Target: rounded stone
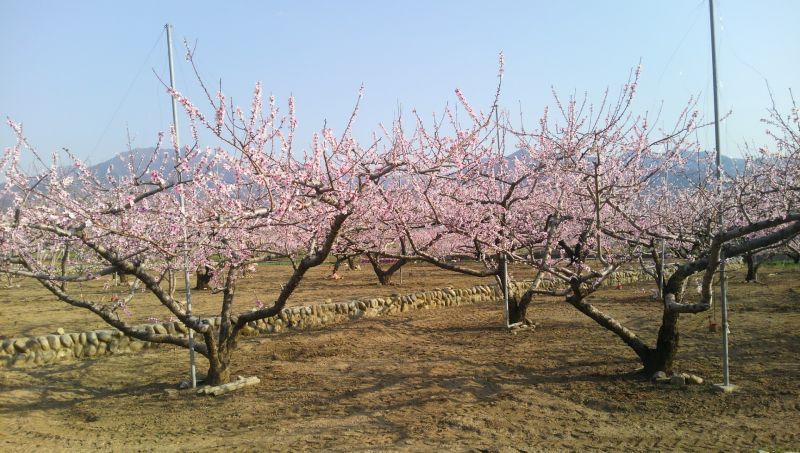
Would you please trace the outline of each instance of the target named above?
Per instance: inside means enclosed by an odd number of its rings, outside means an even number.
[[[15,340],[14,339],[13,345],[14,349],[15,349],[20,353],[24,353],[28,351],[27,344],[27,339],[23,338],[19,338]]]
[[[71,348],[74,344],[73,340],[71,335],[70,335],[65,334],[60,336],[60,341],[62,345],[68,348]]]
[[[51,363],[55,361],[57,357],[57,353],[54,351],[51,350],[47,351],[43,351],[40,353],[43,361],[45,363]]]
[[[36,340],[39,344],[42,351],[49,351],[50,349],[49,343],[46,337],[42,336],[38,336],[40,337],[36,337]]]
[[[50,349],[56,351],[60,350],[62,345],[61,344],[60,337],[56,335],[49,335],[48,334],[47,339]]]
[[[137,352],[141,350],[144,346],[144,342],[136,340],[137,341],[131,341],[129,345],[129,349],[133,352]]]
[[[91,331],[86,333],[86,339],[87,343],[88,343],[95,346],[95,350],[97,345],[99,345],[99,339],[97,338],[97,334],[93,331]]]
[[[183,334],[188,334],[188,328],[182,323],[177,321],[173,323],[175,330]]]

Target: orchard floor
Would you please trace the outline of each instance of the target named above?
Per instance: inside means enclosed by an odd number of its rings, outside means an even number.
[[[706,384],[679,389],[639,380],[632,372],[638,365],[632,353],[619,340],[561,301],[539,300],[531,309],[539,327],[514,334],[499,327],[503,309],[495,303],[405,313],[308,331],[244,339],[235,360],[234,374],[260,377],[262,382],[221,397],[201,397],[174,388],[186,375],[186,351],[164,348],[137,355],[125,355],[32,368],[0,369],[0,451],[204,451],[541,451],[564,450],[659,451],[707,451],[800,450],[800,269],[769,268],[763,272],[765,285],[740,283],[741,275],[734,276],[730,290],[731,338],[731,371],[738,393],[719,394]],[[721,381],[720,336],[708,331],[706,314],[681,318],[682,339],[676,368],[716,382]],[[593,301],[628,324],[651,343],[655,337],[660,306],[645,297],[651,284],[599,291]]]

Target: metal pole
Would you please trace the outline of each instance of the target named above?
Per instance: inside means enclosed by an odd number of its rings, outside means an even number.
[[[716,164],[717,196],[721,196],[721,154],[719,124],[718,79],[717,74],[716,53],[714,7],[713,0],[709,0],[709,11],[711,38],[714,115],[715,146],[716,156],[715,162]],[[723,365],[724,383],[719,387],[726,392],[730,392],[734,390],[734,386],[730,385],[729,372],[728,324],[727,317],[727,291],[725,273],[725,258],[723,249],[720,255],[720,283],[721,299],[720,303],[722,327]],[[722,207],[720,203],[717,219],[717,227],[721,229],[723,220]]]
[[[716,165],[716,176],[718,183],[718,188],[721,177],[721,157],[720,144],[719,121],[718,88],[717,68],[716,59],[715,29],[713,0],[709,0],[711,39],[712,63],[713,91],[715,130],[715,143],[716,157],[715,161]]]
[[[662,239],[662,248],[660,270],[660,276],[659,274],[660,283],[659,281],[660,296],[663,301],[664,298],[664,288],[665,274],[664,276],[665,268],[665,250],[666,252],[665,240]]]
[[[186,211],[184,194],[183,196],[182,190],[179,194],[180,211],[183,218],[182,230],[183,240],[183,264],[186,300],[186,308],[187,316],[191,318],[192,312],[192,307],[189,268],[188,243],[188,236],[186,222]],[[195,388],[197,384],[194,343],[194,330],[189,326],[188,332],[190,371],[192,388]],[[172,28],[170,24],[165,25],[167,34],[170,86],[174,92],[175,89],[175,82],[172,49]],[[178,122],[177,103],[175,97],[171,97],[173,128],[175,136],[175,148],[176,164],[180,153],[180,146],[178,130]],[[182,182],[182,172],[178,166],[178,181]]]
[[[728,329],[727,306],[727,283],[726,279],[724,249],[721,253],[720,272],[720,294],[722,314],[722,330],[723,362],[723,384],[726,388],[730,387],[729,365],[728,344]]]
[[[509,300],[508,285],[508,275],[507,260],[504,254],[501,259],[502,273],[502,286],[506,328],[510,327]]]

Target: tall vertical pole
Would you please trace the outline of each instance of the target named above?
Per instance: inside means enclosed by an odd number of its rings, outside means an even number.
[[[723,384],[724,388],[729,388],[730,386],[729,364],[728,345],[728,327],[727,310],[723,308],[721,320],[722,324],[723,352]],[[727,297],[726,261],[725,263],[724,249],[720,257],[721,261],[720,266],[720,291],[721,305],[725,308]]]
[[[504,307],[505,319],[506,328],[510,327],[509,299],[509,287],[508,272],[507,259],[504,253],[501,259],[502,285]]]
[[[713,93],[715,130],[715,143],[716,157],[715,161],[716,167],[716,176],[718,183],[718,188],[721,177],[721,158],[720,143],[719,120],[718,86],[716,55],[715,30],[714,11],[714,5],[713,0],[709,0],[710,18],[711,41],[712,61]]]
[[[186,299],[186,310],[188,318],[192,316],[192,308],[189,267],[188,240],[188,236],[186,222],[186,212],[185,199],[182,191],[179,191],[179,198],[180,210],[183,218],[182,230],[183,240],[183,265]],[[194,341],[194,330],[189,326],[188,331],[190,370],[192,388],[195,388],[197,384],[195,358]],[[173,127],[174,134],[176,165],[180,156],[180,145],[178,129],[178,116],[177,103],[174,95],[171,99]],[[175,89],[175,83],[172,48],[172,28],[170,24],[165,25],[167,34],[170,86],[174,92]],[[178,166],[178,181],[182,183],[182,172]]]
[[[717,193],[719,197],[722,193],[721,182],[721,155],[719,123],[718,83],[716,57],[715,27],[714,4],[713,0],[709,0],[710,29],[711,33],[712,67],[713,86],[715,147],[716,155],[715,161],[716,165]],[[727,290],[725,280],[725,259],[723,250],[721,254],[720,273],[720,303],[722,326],[723,368],[724,382],[720,387],[723,391],[729,392],[733,390],[733,386],[730,385],[729,375],[728,334],[727,305]],[[718,208],[717,225],[720,230],[722,227],[723,216],[721,199],[719,200],[720,204]]]
[[[664,292],[665,280],[665,262],[666,250],[665,239],[662,240],[661,262],[659,272],[659,284],[660,298],[663,300],[665,296]]]

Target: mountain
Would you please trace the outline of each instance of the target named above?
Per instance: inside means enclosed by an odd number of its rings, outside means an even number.
[[[707,151],[702,151],[699,153],[695,151],[682,151],[681,156],[686,163],[683,174],[668,174],[669,183],[678,187],[686,187],[690,184],[695,183],[706,174],[707,168],[705,158]],[[724,173],[732,176],[744,170],[745,162],[744,158],[738,158],[722,155],[720,159],[721,166]],[[505,157],[507,161],[517,160],[521,162],[529,161],[528,152],[524,149],[520,149]]]

